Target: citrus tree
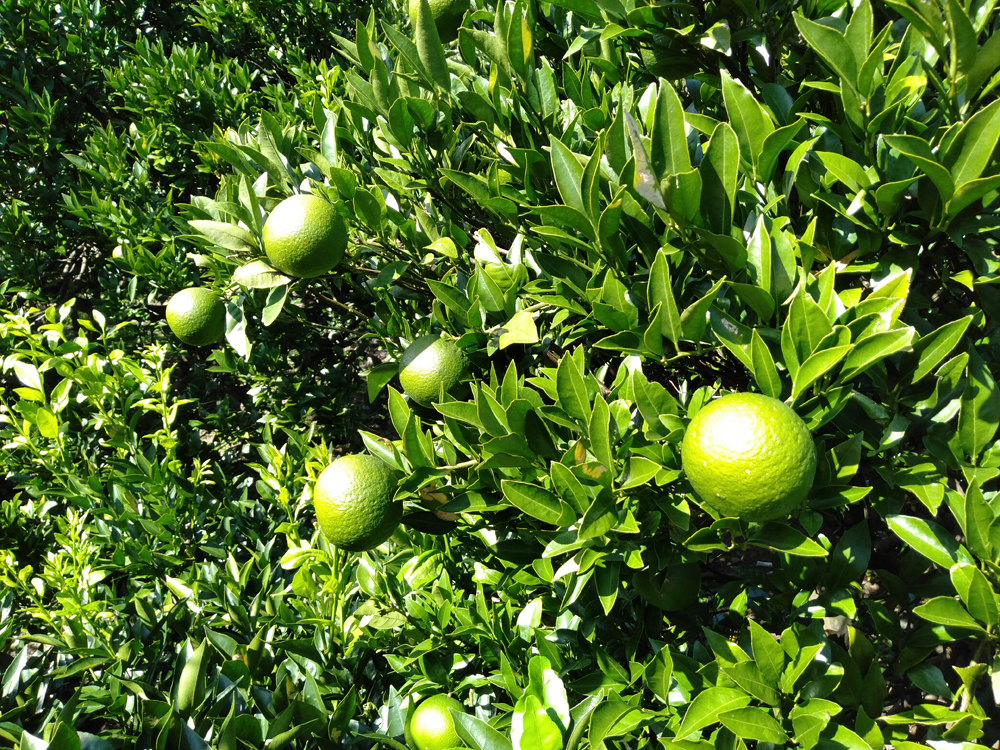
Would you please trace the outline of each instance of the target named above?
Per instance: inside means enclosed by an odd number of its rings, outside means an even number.
[[[994,500],[1000,468],[997,339],[998,49],[996,6],[988,1],[656,4],[633,0],[430,3],[419,0],[335,34],[336,58],[304,60],[293,81],[273,85],[251,118],[219,126],[173,158],[199,162],[201,175],[162,234],[175,254],[151,261],[136,242],[104,261],[148,285],[154,303],[195,285],[221,304],[205,339],[155,325],[62,306],[36,311],[7,289],[3,454],[14,501],[6,503],[1,640],[6,649],[0,734],[12,747],[109,743],[170,747],[452,747],[456,741],[481,750],[609,748],[953,748],[996,743],[1000,553]],[[75,216],[89,213],[75,190],[66,198]],[[76,156],[86,177],[99,148]]]

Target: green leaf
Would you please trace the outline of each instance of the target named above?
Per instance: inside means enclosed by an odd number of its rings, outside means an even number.
[[[397,362],[386,362],[378,365],[367,372],[366,377],[369,402],[372,403],[384,387],[398,374],[399,366]]]
[[[527,693],[519,699],[511,720],[511,737],[515,750],[563,750],[563,740],[559,727],[547,713],[544,705],[536,696]]]
[[[633,146],[634,172],[632,187],[638,195],[650,202],[654,207],[665,210],[666,206],[660,190],[660,184],[654,173],[644,146],[638,126],[630,112],[626,111],[624,114],[629,136]]]
[[[970,181],[958,187],[955,192],[947,207],[947,213],[949,217],[954,217],[971,204],[996,190],[1000,185],[1000,174]]]
[[[771,181],[781,153],[793,143],[796,136],[806,124],[806,119],[798,119],[797,121],[775,130],[765,138],[758,163],[758,179],[765,184]]]
[[[575,515],[568,506],[546,489],[532,484],[510,480],[502,480],[501,486],[504,497],[513,505],[527,514],[545,523],[560,526],[567,526],[575,519]]]
[[[819,160],[835,177],[852,191],[856,193],[863,189],[871,188],[871,182],[861,165],[850,158],[837,153],[818,151],[813,151]]]
[[[852,349],[851,345],[844,345],[821,350],[809,355],[805,361],[799,366],[794,377],[791,397],[793,401],[797,400],[812,384],[836,366]]]
[[[974,461],[989,444],[1000,426],[1000,392],[988,368],[974,347],[970,347],[966,387],[961,399],[958,420],[958,428],[959,442],[963,451]]]
[[[820,544],[788,525],[775,522],[767,522],[747,541],[753,545],[776,550],[793,556],[816,557],[826,557],[828,553]]]
[[[512,10],[506,37],[506,49],[507,57],[513,69],[524,79],[529,78],[532,72],[529,67],[532,56],[532,44],[533,40],[530,28],[524,17],[524,8],[522,2],[516,2]]]
[[[235,252],[257,252],[257,240],[246,230],[234,224],[207,220],[191,220],[186,223],[220,247]]]
[[[624,490],[643,485],[655,477],[663,468],[660,464],[642,456],[633,455],[629,458],[627,467],[624,474],[624,482],[620,488]]]
[[[793,16],[796,27],[809,45],[839,77],[842,83],[853,89],[857,84],[859,63],[844,34],[832,27],[808,19],[796,11]]]
[[[499,337],[499,348],[503,349],[513,344],[533,344],[539,342],[539,337],[536,325],[530,312],[520,311],[501,327],[505,330]]]
[[[983,496],[978,480],[971,483],[966,492],[964,507],[964,516],[962,525],[965,532],[966,542],[971,552],[981,560],[994,560],[994,551],[990,539],[990,528],[994,521],[994,512]]]
[[[587,510],[591,502],[587,492],[580,481],[569,468],[559,462],[552,462],[550,466],[550,474],[553,488],[559,493],[560,497],[570,505],[579,515],[583,515]]]
[[[726,279],[723,277],[714,283],[708,293],[690,305],[681,313],[680,320],[684,339],[692,341],[700,341],[704,338],[708,323],[708,312],[718,293]]]
[[[972,320],[972,315],[960,319],[948,322],[932,332],[920,338],[913,346],[913,353],[917,358],[915,370],[910,378],[910,383],[916,383],[931,372],[951,353],[962,338]]]
[[[863,520],[846,531],[836,545],[830,555],[830,565],[827,579],[831,587],[839,587],[846,586],[860,579],[868,568],[872,551],[870,534],[867,521]]]
[[[568,703],[566,690],[562,680],[552,666],[551,662],[543,656],[537,655],[531,657],[528,664],[528,683],[524,695],[534,695],[540,703],[559,726],[561,734],[567,730],[571,721],[570,708]]]
[[[763,676],[772,684],[776,684],[780,678],[786,662],[786,655],[784,650],[775,638],[754,620],[749,620],[749,626],[753,658]]]
[[[287,283],[279,286],[274,287],[269,290],[262,313],[261,320],[264,326],[270,326],[280,315],[288,296],[289,286]]]
[[[869,0],[863,0],[856,7],[849,22],[844,36],[854,55],[858,68],[862,66],[867,58],[872,45],[873,27],[873,17],[872,10]]]
[[[960,627],[978,631],[985,632],[983,629],[958,601],[950,597],[939,596],[931,599],[913,609],[913,613],[924,619],[934,623],[954,627]]]
[[[553,173],[558,191],[564,203],[568,206],[578,211],[593,224],[596,217],[590,216],[582,194],[582,185],[584,169],[573,152],[554,136],[550,136],[551,157]]]
[[[504,310],[505,306],[505,298],[502,290],[495,280],[480,266],[475,275],[475,290],[481,304],[487,312],[500,312]]]
[[[434,15],[427,0],[419,0],[415,21],[414,40],[418,57],[420,61],[436,85],[444,91],[449,93],[451,87],[450,78],[444,47],[439,36]]]
[[[683,332],[680,317],[672,288],[671,277],[668,259],[662,247],[657,253],[651,268],[647,293],[647,301],[650,309],[655,309],[658,305],[662,305],[661,314],[661,334],[675,344],[682,338]]]
[[[972,66],[967,75],[966,79],[967,83],[965,92],[966,100],[971,100],[987,79],[991,77],[1000,66],[1000,32],[994,32],[978,51]]]
[[[282,128],[270,112],[264,111],[261,115],[258,131],[258,142],[259,152],[265,161],[268,174],[276,183],[288,186],[291,182],[290,174],[279,148],[278,144],[283,142]]]
[[[677,733],[678,739],[687,737],[696,731],[719,721],[720,714],[747,706],[751,700],[750,696],[740,690],[721,687],[712,687],[701,692],[689,704]]]
[[[701,212],[709,229],[716,234],[728,234],[732,223],[740,158],[739,142],[733,128],[727,123],[720,123],[715,129],[710,139],[699,167],[702,180],[701,203]]]
[[[735,291],[740,300],[750,307],[762,321],[770,321],[775,311],[775,302],[770,293],[754,285],[731,282],[727,284]]]
[[[697,215],[701,202],[702,180],[699,170],[696,168],[689,171],[669,176],[661,183],[661,191],[667,206],[672,216],[683,225],[689,225],[693,223]]]
[[[765,140],[774,130],[774,125],[764,109],[749,90],[740,82],[733,79],[724,67],[720,71],[724,102],[729,118],[738,140],[740,158],[755,171],[763,149]]]
[[[586,512],[576,538],[581,541],[602,536],[612,529],[617,524],[617,510],[613,495],[604,488],[597,496]]]
[[[950,142],[941,162],[949,171],[956,187],[960,188],[968,183],[981,177],[989,162],[1000,138],[1000,99],[979,111],[962,125],[958,133]]]
[[[454,712],[453,716],[457,733],[470,747],[480,750],[514,750],[512,743],[506,736],[481,719],[469,714]]]
[[[751,355],[753,363],[753,371],[755,380],[762,393],[776,399],[781,399],[782,385],[771,352],[757,331],[753,328],[751,346]]]
[[[606,560],[603,565],[597,565],[594,579],[600,601],[605,615],[608,615],[613,608],[618,595],[621,579],[620,569],[622,563]]]
[[[846,358],[838,380],[840,382],[846,382],[852,379],[873,365],[896,353],[910,349],[916,333],[913,328],[907,327],[877,333],[867,337],[855,344]]]
[[[846,726],[834,722],[827,726],[814,750],[871,750],[871,746],[856,733]]]
[[[955,184],[948,170],[942,165],[938,161],[927,142],[918,136],[906,135],[888,135],[883,138],[889,147],[899,152],[919,167],[930,179],[938,190],[942,201],[946,203],[950,201],[955,191]]]
[[[754,232],[748,243],[747,250],[747,263],[753,283],[767,293],[771,295],[772,285],[772,258],[771,241],[765,225],[763,216],[759,216]]]
[[[59,423],[57,418],[53,412],[46,407],[42,406],[36,410],[34,417],[35,424],[43,438],[53,439],[57,438],[59,433]]]
[[[798,363],[803,363],[816,349],[818,345],[833,329],[828,317],[821,307],[816,303],[803,287],[799,287],[792,300],[785,326],[788,328]]]
[[[176,685],[176,692],[174,707],[183,716],[187,716],[199,706],[203,700],[206,687],[206,673],[209,661],[205,659],[206,641],[202,640],[197,647],[192,648],[189,640],[182,651],[183,666],[180,670]]]
[[[406,401],[400,393],[395,388],[389,387],[389,393],[388,404],[390,417],[395,431],[401,437],[411,414],[411,411]]]
[[[559,404],[563,410],[569,416],[584,422],[589,422],[591,412],[589,396],[584,378],[570,354],[566,353],[560,361],[557,370],[556,382]]]
[[[602,394],[598,393],[593,404],[593,409],[590,420],[589,433],[591,451],[600,463],[610,470],[614,477],[614,460],[610,440],[610,431],[611,417],[608,405]]]
[[[974,560],[966,549],[962,546],[943,528],[935,522],[904,515],[888,515],[886,519],[889,526],[896,535],[912,548],[932,562],[950,570],[951,566],[960,562],[974,565]]]
[[[276,287],[290,282],[290,279],[279,272],[263,260],[254,260],[239,268],[233,273],[232,280],[247,288],[259,289]]]
[[[899,207],[906,192],[919,177],[913,177],[902,180],[883,184],[878,187],[875,192],[875,198],[876,204],[880,212],[887,216],[894,214]]]
[[[747,706],[719,714],[719,719],[725,727],[741,738],[750,739],[781,745],[785,744],[788,739],[777,720],[765,711],[759,708]]]
[[[720,668],[741,688],[758,700],[772,706],[778,706],[780,702],[780,694],[772,682],[766,678],[758,665],[753,661],[742,661],[732,665],[720,664]]]
[[[991,629],[995,628],[1000,621],[996,595],[993,588],[985,576],[976,566],[965,564],[957,564],[951,568],[950,575],[953,584],[961,599],[973,617]]]
[[[651,139],[651,163],[655,176],[662,181],[665,177],[691,171],[691,166],[686,133],[683,107],[677,93],[669,82],[661,78],[659,82],[659,91],[654,112]]]
[[[614,736],[615,727],[627,716],[635,712],[636,708],[620,700],[611,699],[605,701],[598,706],[590,717],[588,739],[591,748],[607,747],[602,741],[609,736]]]
[[[949,36],[950,68],[960,74],[965,74],[972,68],[978,49],[978,35],[964,7],[956,0],[946,0],[942,3]],[[986,143],[983,148],[991,148]]]

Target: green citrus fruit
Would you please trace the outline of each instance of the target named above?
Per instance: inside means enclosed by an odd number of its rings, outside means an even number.
[[[466,747],[457,733],[451,711],[465,713],[465,708],[459,701],[443,694],[432,696],[421,702],[414,712],[410,721],[409,732],[416,750],[449,750],[456,747]]]
[[[402,504],[393,502],[397,481],[394,471],[378,458],[365,454],[354,454],[335,459],[319,476],[314,487],[313,498],[317,521],[327,539],[337,547],[354,552],[369,550],[384,542],[397,527],[402,514]]]
[[[302,278],[311,278],[322,275],[338,264],[342,258],[347,245],[347,231],[345,223],[332,204],[320,197],[309,194],[298,194],[283,200],[269,215],[263,229],[263,241],[265,253],[273,266],[286,275]]]
[[[813,482],[817,460],[814,443],[806,424],[788,405],[762,394],[740,393],[727,395],[704,406],[689,423],[682,445],[682,466],[695,492],[702,500],[727,516],[752,521],[767,521],[787,517],[803,502]]]
[[[686,563],[669,567],[658,573],[648,568],[638,571],[633,577],[633,584],[639,594],[651,604],[665,611],[678,611],[691,606],[697,601],[701,584],[701,572],[698,563]]]
[[[465,13],[469,8],[469,0],[427,0],[434,20],[440,40],[444,43],[448,43],[456,39]],[[415,28],[420,0],[409,0],[409,16],[412,24]]]
[[[404,352],[400,362],[399,380],[404,392],[420,404],[428,406],[439,398],[442,387],[448,393],[459,381],[463,375],[468,363],[465,353],[451,340],[440,338],[436,335],[431,334],[419,338],[410,344]]]
[[[173,295],[166,305],[166,319],[169,327],[176,337],[185,343],[196,346],[204,346],[214,344],[222,338],[225,332],[225,305],[219,297],[209,289],[201,287],[191,287],[182,290]]]

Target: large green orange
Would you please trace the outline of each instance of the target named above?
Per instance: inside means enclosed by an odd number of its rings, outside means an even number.
[[[298,194],[285,199],[275,207],[266,220],[262,233],[265,253],[273,266],[286,275],[302,278],[312,278],[326,273],[340,262],[346,249],[348,236],[345,223],[333,205],[319,196],[308,194]]]
[[[429,5],[439,37],[444,44],[456,39],[465,13],[469,8],[469,0],[427,0]],[[416,19],[420,0],[409,0],[409,16],[414,29],[416,26]]]
[[[806,425],[793,409],[782,402],[761,394],[740,393],[724,396],[703,407],[689,423],[682,445],[682,465],[698,498],[727,516],[760,522],[788,517],[802,504],[813,482],[817,460],[814,443]]]
[[[396,473],[378,458],[365,454],[354,454],[336,459],[321,473],[314,486],[313,499],[317,521],[327,539],[336,546],[349,551],[358,552],[372,549],[386,540],[398,526],[402,513],[402,505],[393,501],[397,485]]]
[[[455,728],[455,722],[451,712],[465,713],[465,708],[459,701],[443,694],[439,694],[426,699],[414,711],[409,724],[409,735],[417,750],[450,750],[456,747],[465,747]]]
[[[400,383],[405,393],[420,404],[427,406],[439,399],[442,387],[445,392],[451,391],[464,375],[468,362],[466,355],[452,340],[441,338],[434,334],[430,334],[417,339],[406,348],[400,361]]]
[[[166,305],[166,318],[168,325],[175,336],[183,342],[195,346],[204,346],[214,344],[222,338],[225,332],[225,305],[219,297],[209,289],[201,287],[191,287],[182,290],[173,295]]]

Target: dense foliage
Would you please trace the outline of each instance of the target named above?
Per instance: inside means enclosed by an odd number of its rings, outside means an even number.
[[[959,748],[1000,742],[1000,522],[997,517],[1000,331],[1000,162],[1000,17],[992,0],[653,3],[646,0],[474,0],[455,43],[443,45],[423,5],[412,28],[404,7],[313,0],[152,4],[0,0],[0,355],[0,748],[404,747],[404,722],[417,697],[449,692],[468,707],[458,733],[480,750],[615,748]],[[678,453],[689,418],[718,393],[754,390],[786,401],[809,425],[820,463],[807,503],[787,522],[750,523],[723,517],[691,493]],[[311,485],[333,456],[365,450],[399,471],[403,525],[375,551],[351,554],[330,545],[316,527]],[[306,281],[285,277],[264,260],[263,221],[285,197],[313,192],[336,204],[352,235],[345,260],[329,274]],[[396,361],[409,343],[429,333],[454,339],[471,361],[467,381],[428,407],[401,395]],[[227,301],[226,343],[212,349],[183,346],[163,323],[165,300],[189,285],[209,286]]]

